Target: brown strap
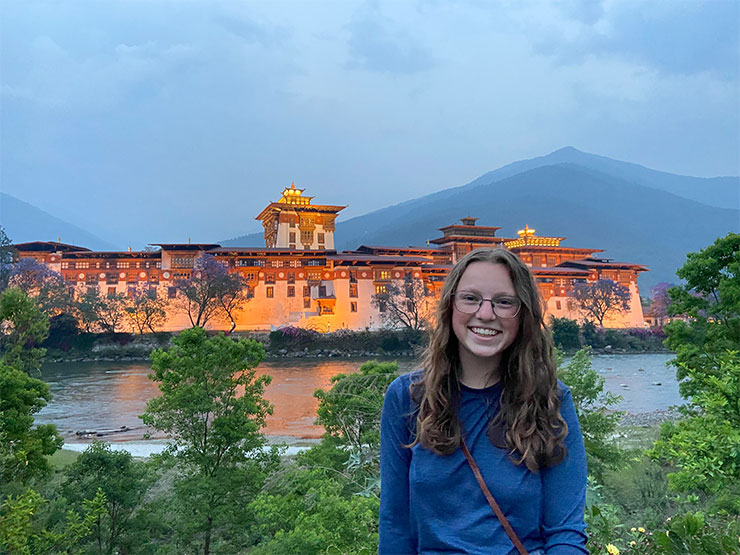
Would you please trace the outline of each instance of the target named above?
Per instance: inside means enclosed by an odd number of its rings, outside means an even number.
[[[471,468],[482,491],[493,511],[520,555],[528,555],[527,551],[506,517],[501,510],[495,499],[488,488],[482,476],[479,468],[468,448],[464,440],[461,437],[461,448]]]

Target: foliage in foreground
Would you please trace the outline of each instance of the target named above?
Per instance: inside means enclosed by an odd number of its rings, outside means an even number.
[[[49,502],[33,489],[28,489],[24,494],[16,496],[9,496],[0,506],[0,548],[12,554],[32,555],[66,553],[72,552],[89,535],[96,522],[105,511],[106,496],[99,489],[92,499],[84,501],[80,512],[68,509],[63,520],[51,528],[39,524],[33,517]]]
[[[740,234],[730,234],[698,253],[690,253],[684,266],[676,273],[687,285],[670,289],[669,315],[686,315],[687,321],[675,320],[665,326],[667,345],[676,352],[675,364],[681,393],[689,402],[681,421],[663,424],[660,437],[647,453],[653,458],[652,468],[660,468],[640,490],[641,495],[618,507],[619,488],[614,488],[601,505],[590,507],[587,513],[594,553],[652,553],[708,555],[740,553],[740,358],[737,349],[740,344]],[[627,531],[621,523],[634,517],[654,517],[650,525],[637,522]],[[663,484],[660,496],[644,495],[655,490],[656,484]],[[682,495],[670,495],[670,490]]]
[[[264,387],[271,381],[268,376],[257,377],[255,368],[264,357],[263,345],[251,340],[235,340],[222,334],[209,338],[201,327],[182,331],[175,339],[173,347],[166,351],[156,349],[152,354],[152,379],[158,383],[161,395],[149,401],[142,419],[146,424],[166,433],[171,437],[172,447],[169,454],[177,469],[173,490],[172,507],[188,518],[179,518],[174,533],[178,547],[189,551],[195,548],[208,555],[217,542],[228,536],[230,527],[237,526],[238,516],[246,520],[246,506],[259,490],[275,455],[264,450],[265,439],[261,432],[266,416],[273,410],[264,397]]]
[[[2,351],[2,359],[5,364],[31,375],[39,370],[46,349],[38,347],[48,335],[49,327],[49,319],[20,288],[11,287],[3,291],[0,295],[0,347]]]
[[[50,470],[46,457],[61,447],[62,441],[53,425],[34,426],[34,415],[42,409],[51,398],[48,386],[42,381],[32,378],[29,374],[38,372],[45,351],[35,346],[44,340],[48,331],[48,319],[23,291],[16,288],[8,288],[0,294],[0,331],[2,335],[2,355],[0,359],[0,486],[16,482],[24,484],[36,477],[47,475]]]
[[[130,521],[136,509],[141,503],[149,483],[147,471],[144,464],[136,462],[127,451],[113,451],[109,445],[95,441],[71,464],[64,470],[65,480],[61,486],[61,490],[65,498],[75,510],[83,510],[90,499],[102,494],[104,503],[91,531],[91,541],[98,546],[101,552],[110,553],[130,551],[135,547],[134,538],[127,537]]]
[[[610,438],[614,434],[622,414],[611,409],[622,398],[604,390],[605,380],[592,368],[590,351],[587,347],[576,352],[568,363],[559,367],[559,377],[570,389],[584,440],[586,451],[589,473],[600,481],[605,470],[619,468],[624,462],[624,454]]]
[[[666,325],[667,337],[666,342],[676,353],[675,365],[681,394],[689,401],[686,418],[674,425],[666,425],[651,455],[674,466],[676,471],[669,477],[671,487],[677,491],[699,490],[703,492],[717,492],[727,485],[740,482],[740,354],[737,349],[740,345],[740,234],[729,234],[698,253],[689,253],[685,265],[677,271],[678,276],[686,280],[685,286],[670,289],[671,304],[668,311],[673,314],[687,314],[688,322],[677,320]]]

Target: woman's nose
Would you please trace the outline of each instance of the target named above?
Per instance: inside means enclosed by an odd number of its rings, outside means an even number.
[[[487,299],[483,299],[479,308],[476,314],[478,318],[487,319],[495,319],[496,317],[495,311],[493,309],[493,302]]]

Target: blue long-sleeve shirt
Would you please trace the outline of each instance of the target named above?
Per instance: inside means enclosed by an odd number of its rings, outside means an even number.
[[[496,555],[517,552],[487,502],[461,450],[448,455],[437,455],[417,444],[411,448],[403,447],[413,441],[415,430],[415,406],[410,397],[409,386],[412,379],[419,379],[419,372],[400,376],[390,386],[386,394],[381,419],[381,447],[380,554],[460,553]],[[462,385],[458,414],[466,441],[490,490],[528,551],[543,550],[549,555],[570,555],[587,553],[584,514],[587,471],[584,445],[570,392],[564,384],[559,384],[562,392],[561,414],[568,426],[566,458],[558,465],[533,473],[523,465],[514,465],[505,450],[494,446],[487,436],[488,423],[498,412],[502,387],[500,383],[478,391]]]

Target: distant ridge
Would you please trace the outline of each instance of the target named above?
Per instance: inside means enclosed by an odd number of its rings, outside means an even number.
[[[704,204],[720,208],[731,208],[740,209],[740,177],[732,176],[705,178],[678,175],[651,169],[640,165],[580,151],[572,146],[568,146],[541,157],[515,162],[481,176],[464,187],[475,186],[500,180],[533,168],[562,163],[572,163],[610,175],[632,183],[665,191]]]
[[[4,227],[7,235],[13,243],[19,243],[33,241],[57,241],[60,237],[62,242],[102,251],[117,250],[115,246],[93,234],[75,225],[62,220],[34,206],[6,193],[0,193],[0,222]]]
[[[440,235],[436,230],[467,215],[479,218],[479,225],[501,226],[498,236],[513,237],[526,223],[537,230],[538,235],[566,236],[563,246],[605,249],[604,257],[647,265],[651,271],[640,275],[640,283],[644,290],[661,281],[676,282],[675,270],[683,264],[687,252],[699,250],[730,231],[740,231],[740,177],[701,178],[675,175],[565,147],[542,157],[512,163],[487,173],[465,185],[444,190],[337,223],[335,243],[338,250],[353,249],[360,245],[419,246]],[[264,246],[263,233],[253,233],[220,243],[226,246]]]

